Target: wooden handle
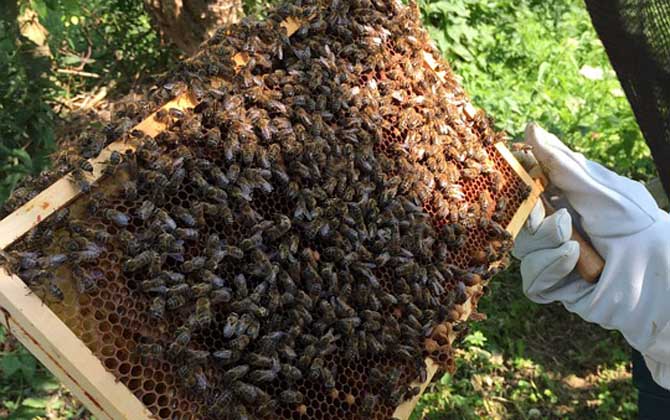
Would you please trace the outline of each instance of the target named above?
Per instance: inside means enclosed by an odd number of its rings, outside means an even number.
[[[580,276],[586,281],[590,283],[596,283],[604,268],[605,262],[601,255],[595,250],[588,240],[587,240],[577,231],[573,221],[573,226],[571,239],[579,243],[580,249],[580,254],[576,265],[576,269]],[[525,154],[520,156],[522,163],[529,166],[529,171],[530,176],[542,185],[546,189],[550,183],[549,180],[543,172],[539,164],[531,154]],[[549,202],[543,194],[542,199],[545,209],[547,215],[554,214],[556,210]]]
[[[596,283],[604,268],[605,262],[598,252],[593,247],[577,230],[573,224],[572,234],[571,239],[579,243],[580,251],[579,258],[576,265],[576,269],[580,276],[586,281],[590,283]],[[542,198],[545,209],[547,215],[553,214],[556,210],[543,196]]]

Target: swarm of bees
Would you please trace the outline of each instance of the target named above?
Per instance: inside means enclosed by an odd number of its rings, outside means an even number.
[[[198,416],[216,418],[334,417],[389,418],[399,404],[420,392],[412,383],[426,378],[425,356],[437,349],[449,357],[451,348],[444,330],[459,329],[459,308],[474,287],[483,284],[500,269],[513,241],[504,227],[525,192],[509,196],[520,184],[505,175],[491,157],[494,143],[502,140],[482,111],[469,112],[467,99],[446,65],[442,82],[425,63],[424,53],[437,54],[420,25],[417,9],[384,0],[317,1],[303,0],[274,9],[264,21],[248,19],[219,31],[196,57],[183,63],[176,76],[155,90],[146,104],[163,102],[187,88],[198,99],[194,110],[168,109],[155,116],[169,127],[155,138],[130,130],[127,115],[93,146],[85,141],[78,155],[71,150],[60,159],[83,194],[77,211],[61,210],[28,234],[15,249],[4,254],[6,264],[49,303],[67,300],[58,276],[65,268],[72,273],[74,294],[98,296],[103,282],[120,281],[143,310],[142,321],[150,328],[134,333],[133,356],[139,365],[170,366],[180,394],[200,402]],[[141,145],[137,149],[113,153],[104,171],[114,188],[91,185],[86,174],[92,171],[88,160],[119,132]],[[5,213],[26,200],[54,173],[31,179],[5,207]],[[336,402],[338,412],[322,413],[314,394]],[[290,38],[280,23],[291,17],[303,23]],[[99,267],[102,260],[114,261],[115,279]],[[351,365],[357,368],[356,391],[347,378]],[[238,68],[232,58],[242,52],[249,59]],[[450,357],[439,359],[444,368],[452,368]]]

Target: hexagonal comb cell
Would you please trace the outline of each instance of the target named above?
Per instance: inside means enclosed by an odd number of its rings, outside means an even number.
[[[273,418],[391,418],[398,405],[419,391],[413,383],[426,377],[425,357],[431,357],[442,369],[453,370],[452,339],[461,328],[462,306],[468,299],[474,308],[481,294],[481,287],[498,269],[512,242],[505,229],[527,194],[527,187],[493,145],[501,139],[482,112],[469,112],[469,101],[445,63],[432,70],[424,61],[424,53],[435,53],[413,10],[392,2],[343,1],[331,5],[310,0],[274,10],[264,22],[248,20],[218,32],[197,57],[184,63],[175,78],[164,81],[162,91],[174,92],[181,83],[198,99],[193,110],[169,109],[156,116],[169,127],[154,139],[132,132],[125,135],[142,144],[137,150],[113,156],[101,181],[12,246],[10,265],[101,361],[158,418],[240,418],[245,416]],[[303,24],[289,40],[280,23],[292,15]],[[242,52],[250,59],[237,69],[231,59]],[[78,172],[82,161],[71,155],[66,161]],[[127,118],[125,107],[117,116]]]

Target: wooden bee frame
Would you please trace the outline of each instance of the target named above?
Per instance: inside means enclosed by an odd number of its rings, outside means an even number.
[[[84,344],[25,284],[18,276],[10,274],[0,267],[0,322],[11,333],[57,377],[98,419],[148,419],[153,416],[140,400],[105,368],[101,362]],[[0,222],[0,250],[7,249],[25,234],[61,208],[65,207],[80,195],[80,191],[66,176],[60,179],[13,213]],[[514,237],[519,232],[539,198],[543,187],[533,180],[503,143],[495,145],[497,151],[511,167],[522,181],[530,187],[530,194],[520,205],[511,221],[506,228]],[[137,144],[120,140],[108,145],[97,158],[89,160],[95,168],[88,181],[94,182],[103,177],[103,169],[111,153],[136,148]],[[154,137],[166,128],[166,124],[156,121],[154,112],[134,128]],[[195,99],[186,92],[160,108],[168,111],[172,108],[181,109],[193,108],[196,104]],[[394,416],[401,419],[408,419],[419,399],[420,394],[396,408]],[[422,394],[437,371],[438,366],[428,357],[427,362],[427,381],[420,386]],[[283,23],[290,37],[300,26],[299,20],[289,18]],[[471,311],[471,302],[467,301],[462,308],[463,320],[467,319]],[[238,53],[233,59],[238,66],[246,64],[246,57]],[[437,62],[427,53],[424,61],[432,70]],[[465,113],[474,113],[474,108],[468,104]]]

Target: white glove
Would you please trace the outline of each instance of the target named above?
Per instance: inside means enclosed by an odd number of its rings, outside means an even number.
[[[619,330],[633,347],[642,353],[655,381],[670,390],[670,216],[660,209],[642,184],[618,175],[572,151],[557,138],[532,123],[526,130],[526,140],[554,186],[559,188],[581,219],[581,223],[595,248],[607,262],[597,284],[586,283],[574,270],[579,254],[579,244],[571,240],[572,222],[570,214],[563,208],[545,219],[542,204],[535,208],[526,226],[518,236],[513,255],[520,259],[524,294],[537,303],[561,302],[570,311],[605,328]]]

